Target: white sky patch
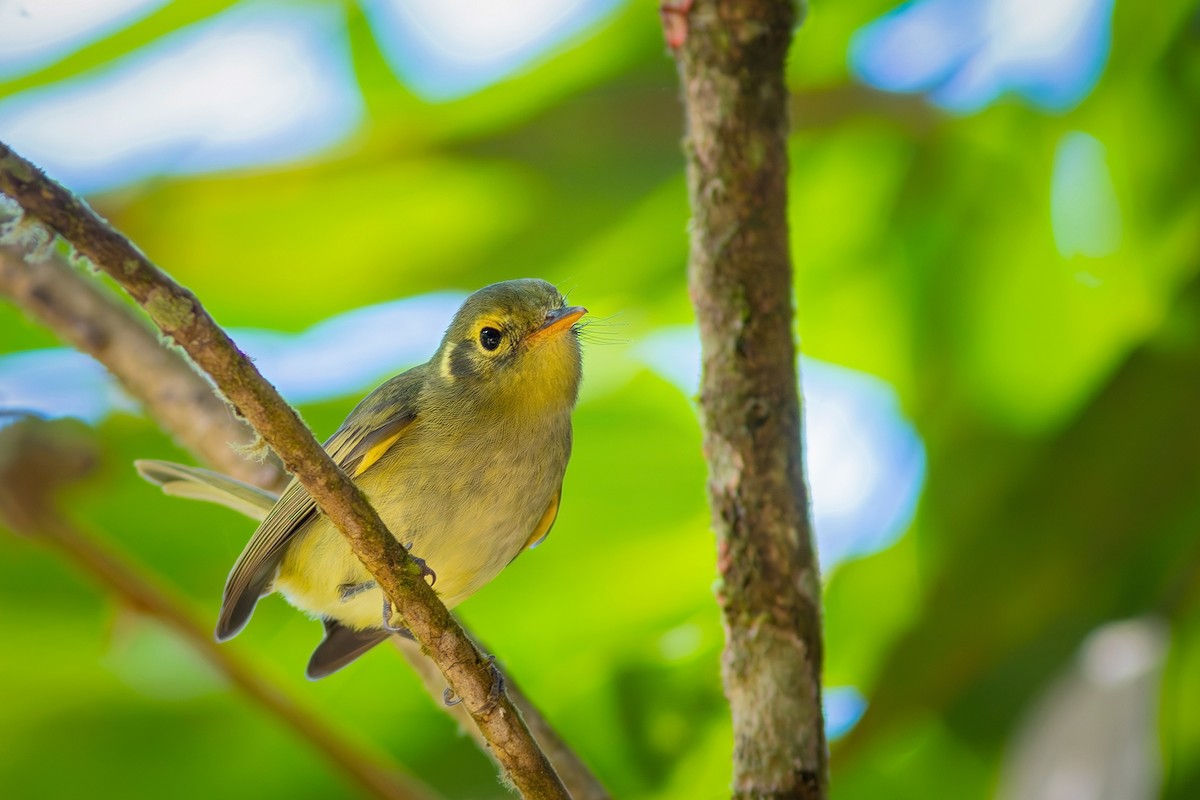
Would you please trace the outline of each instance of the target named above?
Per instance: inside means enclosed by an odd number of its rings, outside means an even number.
[[[1010,91],[1040,107],[1052,110],[1066,110],[1078,104],[1094,88],[1107,62],[1111,38],[1112,0],[917,0],[903,4],[855,32],[849,50],[851,67],[864,82],[882,89],[901,92],[926,91],[933,102],[958,113],[977,112]]]
[[[0,356],[0,410],[16,413],[30,412],[34,414],[57,417],[73,417],[95,424],[116,410],[134,411],[137,407],[115,384],[103,366],[82,353],[64,348],[20,352]],[[0,416],[0,425],[15,421],[15,415]]]
[[[0,0],[0,79],[10,79],[50,64],[87,43],[128,25],[166,4],[169,0]]]
[[[350,395],[373,386],[408,367],[426,361],[436,350],[444,331],[466,296],[448,292],[425,295],[361,308],[330,318],[298,334],[286,334],[257,330],[239,330],[232,333],[240,348],[254,359],[256,365],[291,403],[312,402]]]
[[[464,62],[485,62],[514,54],[545,38],[587,4],[586,0],[526,0],[517,4],[497,3],[492,0],[392,0],[390,4],[409,19],[415,29],[440,51]]]
[[[406,368],[425,361],[436,349],[443,332],[466,295],[447,292],[407,298],[353,310],[319,323],[296,335],[259,330],[233,329],[230,336],[290,403],[313,402],[363,393]],[[71,416],[96,424],[115,410],[136,411],[136,405],[126,397],[102,366],[86,355],[64,348],[0,354],[0,409],[23,410],[53,417]]]
[[[341,14],[334,8],[255,6],[235,10],[172,34],[100,71],[73,80],[20,94],[0,103],[0,138],[74,190],[86,192],[102,190],[161,173],[191,173],[292,161],[326,149],[353,132],[362,114],[362,102],[352,70]]]
[[[881,550],[903,534],[911,521],[923,486],[925,463],[924,446],[910,422],[902,414],[895,392],[884,382],[865,373],[804,357],[800,367],[805,406],[805,454],[819,558],[825,573],[845,559]],[[698,392],[700,369],[699,335],[693,327],[685,326],[655,333],[634,347],[634,355],[692,397]]]
[[[827,738],[832,741],[840,738],[851,730],[865,712],[868,704],[865,698],[856,688],[847,686],[825,688],[823,692],[823,704]]]
[[[989,35],[1002,42],[1005,56],[1010,59],[1039,60],[1052,59],[1061,54],[1093,6],[1097,5],[1096,0],[993,0],[987,8],[987,28]]]
[[[399,76],[420,94],[435,99],[449,99],[474,91],[501,80],[568,37],[597,20],[617,5],[620,0],[525,0],[519,3],[503,3],[492,0],[364,0],[363,6],[389,63]]]

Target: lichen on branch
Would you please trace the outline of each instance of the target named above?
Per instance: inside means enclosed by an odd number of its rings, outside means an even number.
[[[163,333],[177,343],[212,380],[242,417],[264,438],[329,519],[339,528],[356,554],[400,612],[405,624],[439,667],[453,692],[462,700],[513,785],[527,798],[568,798],[564,786],[506,694],[498,686],[491,660],[476,648],[422,577],[422,569],[391,534],[356,485],[334,464],[296,414],[234,344],[191,292],[173,281],[84,202],[0,142],[0,192],[19,203],[25,216],[49,228],[124,288],[147,311]]]
[[[719,599],[727,632],[722,674],[734,721],[734,796],[819,800],[827,796],[827,754],[821,704],[820,590],[803,468],[787,206],[789,102],[783,71],[797,13],[791,0],[691,0],[673,6],[667,35],[679,67],[687,119],[686,153],[692,214],[688,288],[696,310],[702,345],[701,411],[713,525],[718,539]]]

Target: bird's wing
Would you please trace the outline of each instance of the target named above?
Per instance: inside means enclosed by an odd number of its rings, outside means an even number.
[[[534,530],[528,538],[525,547],[521,550],[534,548],[547,537],[558,515],[562,490],[560,485],[559,489],[552,498]]]
[[[232,569],[226,584],[216,632],[217,638],[223,641],[235,635],[246,625],[260,596],[268,592],[287,545],[294,535],[318,513],[315,503],[300,483],[293,479],[255,532]],[[413,369],[388,381],[365,398],[324,446],[332,458],[350,477],[358,477],[377,462],[416,420],[416,400],[423,382],[423,370]]]

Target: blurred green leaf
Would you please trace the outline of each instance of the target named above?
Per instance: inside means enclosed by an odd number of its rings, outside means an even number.
[[[918,97],[885,95],[852,82],[845,59],[848,37],[895,2],[812,4],[788,65],[794,96],[790,217],[799,331],[805,352],[888,380],[925,441],[929,476],[912,531],[886,550],[839,566],[826,577],[826,683],[858,687],[869,699],[867,716],[834,753],[834,797],[990,797],[1014,724],[1091,629],[1110,620],[1151,611],[1170,619],[1175,636],[1160,707],[1168,800],[1200,793],[1197,570],[1200,563],[1200,387],[1200,194],[1194,143],[1200,140],[1200,53],[1195,46],[1194,3],[1116,4],[1111,58],[1095,91],[1076,109],[1048,116],[1007,98],[974,115],[950,116]],[[357,3],[344,3],[356,78],[368,111],[359,131],[321,158],[284,167],[149,181],[93,198],[99,210],[198,295],[223,324],[296,332],[337,313],[404,296],[534,274],[555,281],[605,322],[585,351],[585,381],[561,515],[552,535],[461,608],[464,617],[618,797],[725,797],[733,737],[720,687],[721,622],[711,593],[715,570],[695,405],[634,357],[643,336],[694,319],[686,288],[687,216],[679,87],[653,6],[631,3],[492,87],[449,102],[424,101],[392,74]],[[0,782],[19,794],[43,796],[340,796],[350,790],[300,743],[209,678],[187,655],[30,542],[0,535],[0,606],[12,611],[0,673],[12,695],[0,717]],[[350,669],[312,685],[301,674],[321,627],[273,597],[232,647],[451,797],[504,797],[491,765],[426,695],[396,652],[381,647]],[[108,457],[99,477],[68,500],[69,513],[116,541],[213,615],[225,575],[254,525],[229,511],[165,497],[133,475],[133,458],[188,459],[148,421],[122,413],[97,427]],[[1122,220],[1119,247],[1103,258],[1061,257],[1055,246],[1050,208],[1055,151],[1072,131],[1100,142]],[[82,76],[234,3],[176,3],[41,70],[0,86],[0,97]],[[55,338],[0,303],[0,355],[55,345]],[[358,399],[347,396],[301,409],[320,438],[330,434]]]

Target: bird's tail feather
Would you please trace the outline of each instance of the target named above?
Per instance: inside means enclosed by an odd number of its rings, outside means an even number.
[[[175,496],[211,502],[226,506],[258,521],[263,521],[278,498],[275,494],[213,471],[159,460],[138,460],[133,463],[139,474],[146,480],[161,487],[165,494]]]

